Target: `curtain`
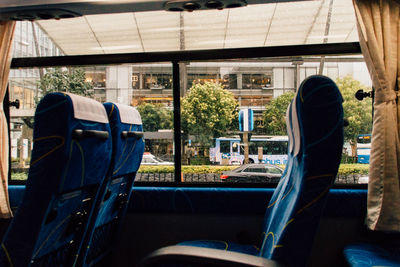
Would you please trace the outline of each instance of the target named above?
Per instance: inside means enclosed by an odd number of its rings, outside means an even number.
[[[0,218],[8,218],[12,217],[12,214],[9,202],[8,193],[8,189],[9,145],[8,127],[3,108],[3,102],[6,92],[11,61],[12,53],[11,53],[13,33],[14,35],[15,22],[0,22],[0,177],[1,181],[0,196]]]
[[[353,0],[356,14],[358,30],[361,48],[370,74],[375,92],[373,127],[372,136],[368,194],[368,207],[366,223],[371,230],[388,231],[400,231],[400,143],[399,139],[400,119],[400,104],[398,100],[400,79],[399,77],[400,71],[400,0]]]

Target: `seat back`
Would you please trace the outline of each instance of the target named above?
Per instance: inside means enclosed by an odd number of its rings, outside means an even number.
[[[291,266],[302,266],[306,265],[314,237],[328,192],[334,181],[337,174],[342,152],[343,140],[343,118],[342,97],[335,83],[327,77],[315,75],[307,78],[300,86],[287,111],[287,129],[289,138],[288,161],[283,175],[268,205],[265,217],[263,239],[260,255],[266,258],[277,260]]]
[[[76,255],[80,248],[82,239],[87,229],[87,223],[93,211],[95,201],[98,196],[99,189],[106,175],[110,163],[112,146],[110,129],[105,109],[99,102],[83,97],[70,94],[58,93],[50,93],[43,98],[36,109],[33,134],[34,142],[28,178],[24,195],[22,202],[17,211],[1,244],[0,261],[0,266],[72,266],[76,260]]]
[[[104,104],[109,117],[112,134],[113,145],[112,160],[109,177],[106,183],[103,196],[101,200],[98,204],[97,216],[93,216],[88,237],[83,247],[82,258],[79,262],[86,266],[92,265],[110,254],[116,233],[120,225],[121,220],[124,216],[131,194],[133,184],[136,173],[140,165],[144,151],[144,144],[142,123],[140,115],[136,109],[126,105],[109,103]]]

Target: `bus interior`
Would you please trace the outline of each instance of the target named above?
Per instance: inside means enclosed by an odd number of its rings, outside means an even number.
[[[400,144],[397,125],[397,98],[400,81],[400,3],[396,0],[322,0],[308,1],[286,0],[144,0],[92,1],[68,0],[46,1],[41,0],[19,1],[5,0],[0,3],[1,36],[0,53],[3,65],[0,78],[4,109],[1,113],[1,176],[3,188],[0,198],[2,245],[0,251],[0,266],[336,266],[400,266],[400,184],[399,180]],[[229,165],[229,160],[214,162],[216,141],[227,136],[238,136],[237,111],[243,108],[254,109],[254,136],[280,136],[279,152],[270,152],[266,142],[251,146],[251,155],[276,154],[285,157],[277,164],[285,170],[279,183],[257,182],[221,182],[220,173],[236,168]],[[368,160],[350,167],[344,163],[343,141],[352,125],[357,125],[355,136],[368,136]],[[209,106],[200,100],[192,113],[187,112],[210,86],[216,86],[231,102],[221,98]],[[349,76],[362,82],[350,86],[367,91],[363,101],[351,102],[341,87],[352,81]],[[291,96],[276,123],[272,112],[267,114],[268,105],[282,96]],[[240,155],[244,142],[240,138],[224,146],[229,155],[235,148]],[[63,76],[82,78],[89,91],[80,91],[77,79],[63,84]],[[158,159],[158,166],[140,166],[143,154]],[[230,122],[209,124],[216,114],[226,114]],[[203,114],[203,121],[190,124],[196,114]],[[264,130],[275,123],[285,126],[273,131]],[[187,100],[196,89],[199,93],[196,100]],[[369,184],[359,182],[362,176],[369,176]],[[346,112],[349,105],[355,106],[353,115]],[[366,113],[355,108],[365,105]],[[243,155],[240,164],[248,161]],[[385,96],[382,88],[391,93]],[[357,140],[352,146],[357,151]]]

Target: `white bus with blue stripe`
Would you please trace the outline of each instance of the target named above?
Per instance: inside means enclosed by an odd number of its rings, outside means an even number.
[[[362,134],[357,137],[357,155],[358,157],[357,162],[360,163],[365,164],[369,164],[370,159],[371,141],[371,134]]]
[[[278,165],[286,164],[288,159],[287,152],[288,136],[255,136],[255,135],[250,138],[249,147],[249,159],[250,163],[266,163]],[[210,148],[210,159],[214,164],[233,165],[239,162],[243,164],[244,159],[243,144],[239,136],[233,136],[231,137],[224,137],[216,138],[215,148]],[[262,161],[259,160],[259,148],[262,147]]]

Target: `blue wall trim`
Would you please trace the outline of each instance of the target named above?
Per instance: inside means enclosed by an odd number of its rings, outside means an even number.
[[[214,213],[221,214],[264,214],[267,204],[273,193],[274,188],[219,188],[215,187],[203,188],[171,187],[134,187],[131,201],[128,212],[164,213],[175,213],[210,214]],[[328,198],[324,214],[325,217],[360,217],[365,216],[366,211],[367,189],[331,189]],[[25,189],[25,185],[10,185],[9,188],[11,207],[17,207],[22,198]]]

